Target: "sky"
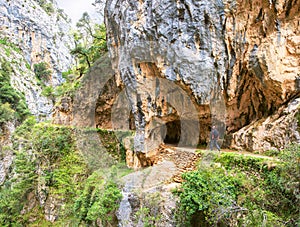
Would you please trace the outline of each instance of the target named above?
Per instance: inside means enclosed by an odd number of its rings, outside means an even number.
[[[71,18],[73,26],[74,25],[75,26],[77,22],[82,16],[83,13],[86,12],[93,18],[94,17],[96,17],[96,8],[91,4],[95,1],[93,0],[56,0],[58,4],[59,8],[63,9],[66,14]],[[97,16],[99,17],[100,15],[98,14]]]

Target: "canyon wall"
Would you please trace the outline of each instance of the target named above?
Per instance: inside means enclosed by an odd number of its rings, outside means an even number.
[[[279,112],[299,95],[299,36],[299,11],[300,3],[296,1],[183,1],[160,0],[156,1],[128,1],[108,0],[105,11],[108,43],[113,68],[124,84],[130,108],[133,115],[136,128],[135,150],[145,152],[152,148],[153,141],[176,143],[195,147],[197,143],[205,144],[208,140],[209,130],[212,124],[216,124],[227,146],[252,150],[278,149],[291,142],[300,142],[296,117],[291,118],[295,127],[291,130],[278,125],[279,134],[268,137],[268,145],[261,146],[267,138],[262,137],[244,146],[240,145],[241,137],[238,133],[240,129],[248,139],[257,129],[244,131],[244,127],[255,127],[254,122],[270,121],[269,117]],[[274,142],[278,135],[285,135],[285,142]],[[298,106],[293,113],[298,112]]]
[[[33,65],[40,62],[47,62],[52,72],[51,84],[56,85],[60,84],[62,81],[61,73],[68,70],[71,65],[75,63],[74,59],[70,54],[70,48],[74,47],[74,42],[71,33],[71,25],[70,20],[66,14],[62,10],[58,8],[56,1],[43,1],[29,0],[25,1],[19,0],[0,1],[0,38],[7,38],[21,49],[24,54],[27,61],[33,69]]]

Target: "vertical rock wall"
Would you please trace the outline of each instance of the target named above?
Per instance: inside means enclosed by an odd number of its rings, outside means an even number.
[[[293,98],[298,93],[300,88],[298,83],[300,66],[299,46],[300,22],[299,15],[300,3],[296,1],[268,1],[228,1],[225,7],[225,40],[227,48],[228,61],[226,91],[227,95],[228,129],[229,132],[235,131],[255,120],[259,120],[272,114],[277,111],[279,107]]]
[[[211,123],[210,104],[214,101],[223,99],[222,92],[226,78],[226,65],[227,59],[223,28],[223,3],[219,1],[196,2],[188,1],[149,1],[108,1],[106,9],[106,22],[108,30],[108,41],[114,69],[118,72],[124,83],[126,91],[135,119],[136,130],[135,147],[136,151],[145,151],[152,142],[151,138],[151,131],[157,126],[151,126],[154,119],[159,119],[161,131],[161,140],[164,140],[163,131],[164,125],[174,120],[173,115],[174,111],[178,111],[181,124],[181,132],[192,132],[186,138],[196,137],[191,141],[184,139],[183,143],[195,146],[200,137],[201,142],[206,140],[208,128]],[[165,107],[166,111],[160,111]],[[194,123],[187,123],[189,121]]]
[[[299,33],[300,29],[299,12],[300,3],[292,0],[280,1],[236,1],[232,0],[216,1],[202,1],[182,0],[178,1],[162,0],[125,1],[113,0],[108,0],[105,11],[108,43],[114,69],[123,80],[128,98],[135,120],[137,131],[135,142],[135,151],[146,151],[154,117],[161,119],[161,129],[172,121],[172,112],[160,112],[158,101],[166,95],[159,93],[160,87],[159,83],[151,83],[148,78],[156,78],[169,81],[174,89],[179,88],[183,90],[191,103],[189,107],[193,106],[197,112],[198,118],[193,113],[193,108],[187,108],[183,105],[179,105],[180,111],[187,114],[179,116],[181,123],[187,118],[196,122],[192,125],[199,125],[199,141],[203,143],[208,137],[208,132],[211,124],[216,122],[223,136],[223,131],[229,135],[258,120],[263,121],[269,116],[277,112],[279,108],[299,95]],[[187,103],[179,96],[175,96],[176,103]],[[236,137],[231,137],[230,145],[234,146],[237,142]],[[194,130],[189,127],[183,129],[181,126],[181,131]],[[154,111],[149,110],[148,106],[154,106]],[[164,135],[160,129],[160,135],[163,141]],[[263,148],[257,145],[255,149]],[[167,94],[172,90],[166,89]]]
[[[73,39],[70,33],[71,29],[71,26],[67,16],[62,10],[58,9],[56,1],[47,1],[46,3],[52,7],[48,12],[39,5],[37,1],[31,0],[24,1],[22,0],[9,0],[0,2],[0,38],[7,38],[14,43],[24,52],[26,60],[31,66],[42,61],[48,63],[53,72],[52,75],[52,85],[59,85],[62,81],[61,72],[67,71],[72,64],[74,64],[74,59],[69,53],[74,44]]]

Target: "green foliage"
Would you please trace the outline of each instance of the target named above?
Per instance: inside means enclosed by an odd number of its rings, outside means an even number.
[[[64,72],[63,71],[62,76],[65,80],[64,82],[54,88],[52,85],[46,86],[45,85],[42,91],[42,95],[49,98],[57,103],[60,103],[61,98],[65,97],[69,97],[73,98],[75,95],[77,90],[81,87],[82,83],[81,82],[81,78],[75,78],[75,74],[72,74],[73,70],[68,70],[70,71]]]
[[[107,51],[106,36],[106,29],[104,25],[93,24],[88,14],[84,13],[80,19],[77,24],[78,31],[74,32],[75,48],[71,50],[71,54],[75,56],[78,60],[77,68],[80,74],[81,75],[86,73],[89,68],[93,65],[95,61],[101,57]]]
[[[34,126],[32,130],[31,139],[33,144],[32,145],[37,153],[45,157],[51,161],[51,162],[55,162],[59,158],[65,157],[74,149],[73,140],[70,129],[65,127],[60,127],[47,124],[41,123]]]
[[[45,62],[39,62],[41,63],[34,64],[34,72],[36,76],[40,81],[45,82],[49,80],[52,72],[48,69],[49,67],[47,63]]]
[[[300,222],[299,218],[300,208],[299,184],[300,174],[300,146],[295,144],[279,152],[277,157],[281,161],[275,160],[264,159],[260,157],[248,156],[231,153],[223,153],[210,158],[211,161],[221,164],[221,168],[214,165],[208,166],[201,166],[197,171],[184,174],[183,177],[184,181],[180,190],[177,192],[180,198],[179,209],[177,216],[179,223],[186,221],[188,226],[194,223],[199,223],[203,226],[219,225],[234,226],[297,226]]]
[[[49,2],[48,4],[46,1],[47,0],[36,0],[41,7],[42,8],[43,8],[46,13],[50,15],[53,13],[54,13],[54,9],[53,4]]]
[[[102,224],[106,226],[107,224],[112,222],[115,217],[115,211],[118,209],[120,200],[122,197],[121,193],[116,184],[116,183],[110,180],[106,180],[103,176],[103,173],[99,171],[95,171],[86,181],[85,186],[75,203],[74,208],[76,214],[80,220],[87,224],[95,223],[98,219],[101,220]]]
[[[41,94],[44,96],[50,98],[53,102],[55,99],[55,89],[54,87],[50,85],[51,86],[48,86],[44,87]]]
[[[8,47],[15,51],[15,52],[20,53],[21,53],[21,51],[19,47],[18,47],[14,44],[10,42],[9,42],[8,38],[3,38],[5,39],[0,39],[0,44]]]
[[[230,218],[232,208],[234,210],[237,193],[236,183],[233,177],[226,175],[222,168],[207,168],[203,167],[196,171],[186,173],[182,175],[184,181],[181,190],[177,192],[179,194],[180,202],[178,218],[182,222],[190,223],[194,220],[205,215],[205,223],[214,224],[225,222],[227,218]],[[201,222],[201,219],[196,221]]]
[[[102,129],[98,128],[97,131],[102,142],[107,152],[111,154],[114,158],[120,162],[125,161],[126,157],[126,153],[123,141],[125,138],[132,137],[133,133],[132,131],[111,131],[104,129]]]
[[[117,184],[117,180],[125,174],[129,174],[128,169],[124,164],[105,169],[94,171],[88,168],[84,157],[77,149],[75,137],[77,131],[70,127],[59,126],[46,123],[36,123],[35,117],[28,117],[15,131],[12,138],[14,151],[16,158],[11,168],[12,170],[11,175],[4,185],[0,189],[0,226],[78,226],[82,224],[90,226],[100,222],[104,225],[112,224],[115,220],[115,212],[118,208],[120,200],[122,196]],[[41,205],[37,204],[30,210],[27,208],[31,206],[28,197],[40,196],[36,200],[41,199],[41,194],[45,195],[49,198],[54,198],[58,205],[59,218],[53,225],[44,220],[44,209]],[[93,129],[95,133],[97,129]]]
[[[239,190],[239,198],[238,203],[249,210],[248,215],[245,216],[241,223],[252,223],[253,225],[258,222],[262,223],[265,222],[270,226],[278,226],[285,222],[287,226],[293,226],[299,217],[299,203],[300,205],[299,189],[300,169],[299,165],[300,149],[299,145],[293,145],[290,147],[281,151],[278,156],[282,161],[264,161],[260,158],[252,157],[243,157],[239,155],[229,155],[225,154],[216,159],[220,162],[238,178],[241,183],[241,186]],[[269,219],[265,220],[268,215]]]
[[[13,164],[15,172],[12,178],[5,182],[0,191],[0,226],[24,226],[27,220],[21,215],[21,211],[23,208],[26,201],[26,196],[33,188],[35,184],[36,179],[35,170],[35,163],[32,156],[30,156],[26,153],[21,151],[20,152],[16,152],[16,156]]]
[[[37,185],[43,185],[43,192],[49,197],[53,197],[65,205],[61,207],[59,214],[61,218],[70,216],[70,211],[75,197],[80,187],[80,183],[85,179],[87,169],[83,158],[76,149],[72,128],[55,126],[50,124],[42,123],[37,124],[34,118],[30,116],[21,126],[17,128],[13,136],[13,146],[16,158],[12,166],[12,175],[0,190],[0,208],[1,218],[0,225],[5,226],[9,223],[18,226],[26,226],[29,220],[34,216],[39,216],[35,213],[29,212],[25,215],[21,215],[21,210],[28,205],[27,194],[36,195]],[[39,206],[34,208],[39,210]]]
[[[31,67],[29,63],[27,61],[26,64],[26,68],[29,70],[31,70]]]
[[[4,103],[6,104],[1,104],[0,107],[0,125],[6,122],[11,121],[15,118],[14,117],[15,112],[11,107],[9,103]]]
[[[54,9],[52,3],[45,3],[47,4],[43,5],[43,8],[50,16],[53,12],[54,14]]]
[[[29,112],[25,99],[24,95],[17,91],[11,86],[10,81],[10,76],[12,72],[12,67],[11,67],[9,62],[2,60],[1,59],[0,78],[0,124],[4,123],[9,120],[17,119],[20,122],[24,120],[29,114]]]
[[[223,163],[221,164],[228,169],[235,168],[243,168],[244,170],[255,171],[260,171],[265,165],[266,164],[264,159],[262,158],[253,157],[249,156],[239,155],[232,153],[225,153],[215,159],[216,163],[217,162]]]

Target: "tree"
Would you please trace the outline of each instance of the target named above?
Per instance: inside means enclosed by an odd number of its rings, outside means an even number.
[[[76,25],[78,30],[72,35],[74,36],[75,48],[71,50],[71,54],[76,56],[78,60],[78,65],[77,69],[78,69],[81,75],[88,69],[92,66],[95,61],[105,52],[107,51],[106,38],[106,30],[104,25],[94,24],[91,19],[86,11]]]

